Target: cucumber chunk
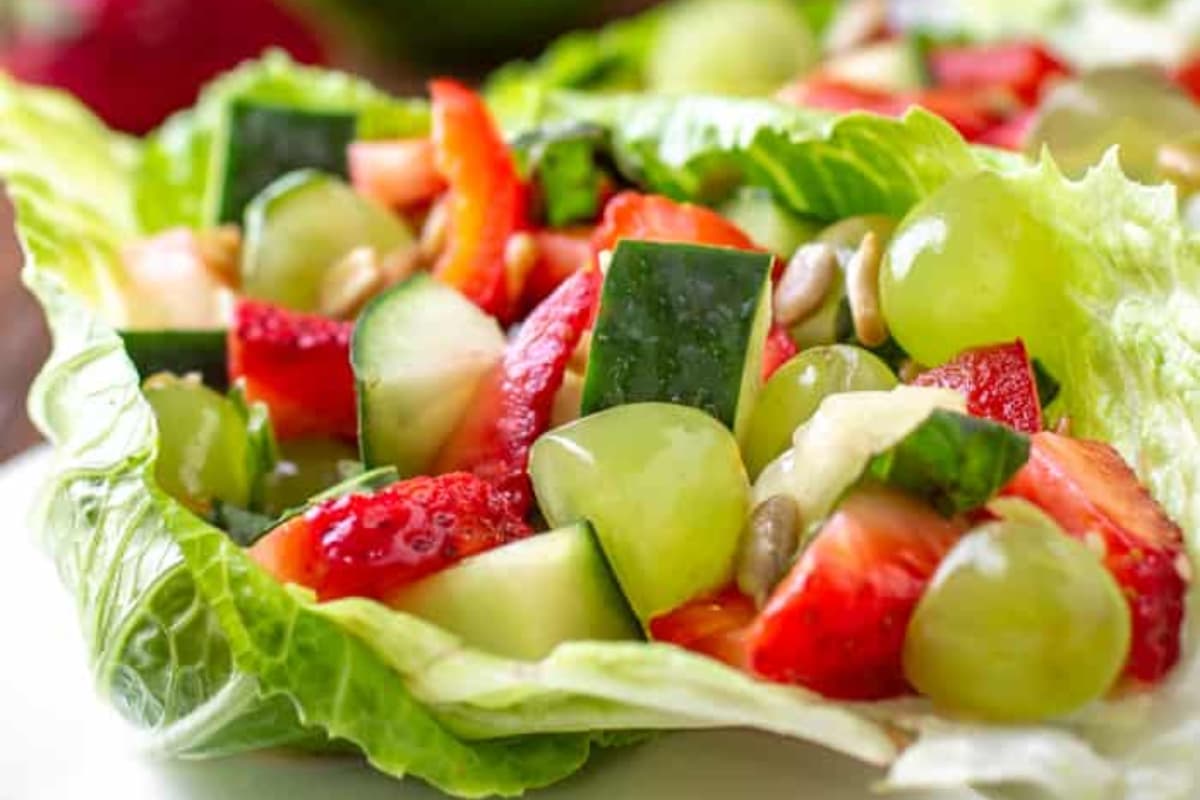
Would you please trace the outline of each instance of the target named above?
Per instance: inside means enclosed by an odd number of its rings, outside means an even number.
[[[210,219],[216,224],[240,222],[245,208],[258,193],[284,174],[300,169],[311,168],[348,179],[348,145],[356,138],[357,116],[350,113],[310,111],[266,105],[245,101],[234,101],[231,105],[214,150],[212,193],[209,199]]]
[[[614,580],[589,525],[580,523],[512,543],[463,560],[454,566],[401,589],[386,600],[390,607],[424,618],[461,637],[468,644],[500,656],[529,660],[541,659],[563,642],[591,640],[624,640],[640,638],[640,630]]]
[[[119,332],[127,354],[137,370],[140,377],[144,379],[161,372],[170,372],[181,375],[192,373],[199,374],[204,384],[221,392],[228,387],[227,352],[227,333],[223,330],[127,330]]]
[[[403,476],[424,474],[467,409],[480,378],[500,359],[506,340],[495,320],[453,289],[422,273],[377,296],[361,313],[352,338],[351,359],[356,378],[359,409],[359,437],[362,459],[368,467],[394,465]]]
[[[243,294],[305,312],[318,311],[321,281],[327,270],[353,249],[370,246],[381,257],[413,241],[412,233],[400,218],[367,200],[342,181],[330,175],[311,170],[289,173],[273,183],[257,196],[247,209],[242,267]]]
[[[693,406],[706,411],[741,436],[746,427],[761,380],[762,354],[770,321],[771,255],[723,248],[624,240],[617,246],[606,277],[601,306],[593,336],[583,394],[582,412],[585,416],[610,407],[629,403],[659,401]]]
[[[531,450],[529,471],[542,512],[551,525],[560,526],[583,520],[590,520],[620,587],[642,623],[733,580],[735,555],[748,508],[749,485],[736,442],[726,428],[698,409],[662,403],[643,403],[617,407],[577,421],[543,435]]]

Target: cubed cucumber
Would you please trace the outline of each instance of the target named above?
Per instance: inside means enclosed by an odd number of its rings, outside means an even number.
[[[739,227],[757,244],[785,258],[790,257],[799,246],[814,239],[822,229],[822,223],[796,215],[776,201],[767,189],[760,187],[743,187],[718,209],[720,213]]]
[[[662,403],[640,403],[613,408],[584,418],[543,435],[531,450],[529,469],[541,511],[551,525],[561,526],[582,520],[590,520],[620,586],[639,620],[644,623],[732,580],[738,542],[748,509],[749,485],[737,445],[729,431],[710,416],[692,407]]]
[[[589,525],[580,523],[518,541],[463,560],[458,564],[399,590],[385,600],[389,606],[425,619],[461,637],[469,645],[500,656],[526,660],[540,660],[560,644],[573,641],[640,639],[640,630],[616,584]]]
[[[623,240],[616,248],[609,267],[591,347],[582,401],[584,415],[622,404],[658,401],[694,406],[708,412],[740,436],[744,432],[761,381],[762,355],[770,320],[771,254],[685,244]]]
[[[315,169],[348,179],[348,147],[356,136],[357,116],[350,113],[305,110],[260,104],[242,100],[231,103],[214,147],[209,206],[209,219],[216,224],[240,222],[245,209],[256,195],[281,176],[299,169]]]
[[[222,391],[228,387],[227,353],[227,333],[223,330],[125,330],[120,333],[126,352],[143,380],[162,371],[180,374],[198,373],[206,386]]]
[[[424,474],[466,410],[480,379],[498,360],[507,341],[495,320],[453,289],[421,273],[379,295],[364,309],[356,324],[351,346],[351,358],[356,378],[359,409],[359,437],[362,459],[367,466],[393,465],[405,476]]]
[[[400,218],[356,193],[345,182],[331,175],[311,170],[289,173],[273,183],[257,196],[246,210],[242,273],[242,291],[247,296],[268,301],[304,312],[317,311],[321,284],[326,271],[352,250],[359,247],[371,247],[381,257],[413,241],[412,233]]]
[[[930,82],[924,46],[919,39],[912,37],[901,37],[881,42],[867,45],[839,54],[826,63],[822,70],[827,76],[852,85],[881,92],[896,93],[915,91],[928,86]]]

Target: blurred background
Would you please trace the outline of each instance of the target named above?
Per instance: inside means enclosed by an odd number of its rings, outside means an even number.
[[[173,111],[191,105],[201,84],[270,46],[286,49],[300,62],[327,64],[362,73],[399,94],[419,92],[428,76],[449,73],[476,80],[504,61],[539,53],[551,39],[572,28],[593,27],[655,4],[647,0],[285,0],[0,0],[0,68],[22,80],[68,89],[86,101],[111,126],[133,133],[145,133]],[[40,439],[26,415],[25,398],[30,383],[50,349],[40,309],[18,280],[21,263],[7,198],[0,198],[0,461],[22,451]]]

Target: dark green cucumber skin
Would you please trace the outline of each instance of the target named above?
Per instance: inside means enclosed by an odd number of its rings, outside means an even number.
[[[751,352],[755,319],[765,283],[769,281],[773,259],[770,254],[684,244],[672,244],[624,240],[616,248],[609,267],[591,347],[582,400],[582,412],[585,416],[614,406],[640,402],[667,402],[699,407],[732,429],[736,419],[746,360]]]
[[[245,209],[257,194],[281,176],[299,169],[314,169],[349,180],[348,148],[356,136],[357,117],[350,113],[305,111],[239,101],[233,103],[229,111],[226,143],[218,177],[220,194],[215,212],[215,223],[240,223]]]
[[[171,372],[177,374],[199,373],[204,383],[215,390],[224,391],[229,386],[227,360],[227,333],[223,330],[129,330],[119,332],[126,351],[142,379],[160,372]]]

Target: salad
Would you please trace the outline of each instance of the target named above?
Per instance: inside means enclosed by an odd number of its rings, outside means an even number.
[[[972,787],[1067,798],[1188,798],[1199,780],[1191,753],[1198,702],[1188,641],[1197,502],[1199,240],[1180,221],[1176,188],[1130,180],[1113,153],[1075,179],[1055,165],[968,144],[950,124],[918,108],[897,119],[718,96],[544,94],[536,119],[497,117],[479,95],[451,79],[431,82],[428,100],[396,100],[347,75],[303,68],[276,54],[221,78],[190,110],[141,141],[111,133],[67,96],[0,82],[0,165],[18,212],[28,283],[47,309],[56,347],[31,396],[31,410],[59,456],[38,508],[38,531],[77,603],[98,687],[164,753],[204,757],[274,746],[361,752],[375,768],[462,796],[514,795],[575,773],[594,751],[680,728],[749,727],[808,741],[885,768],[887,788]]]

